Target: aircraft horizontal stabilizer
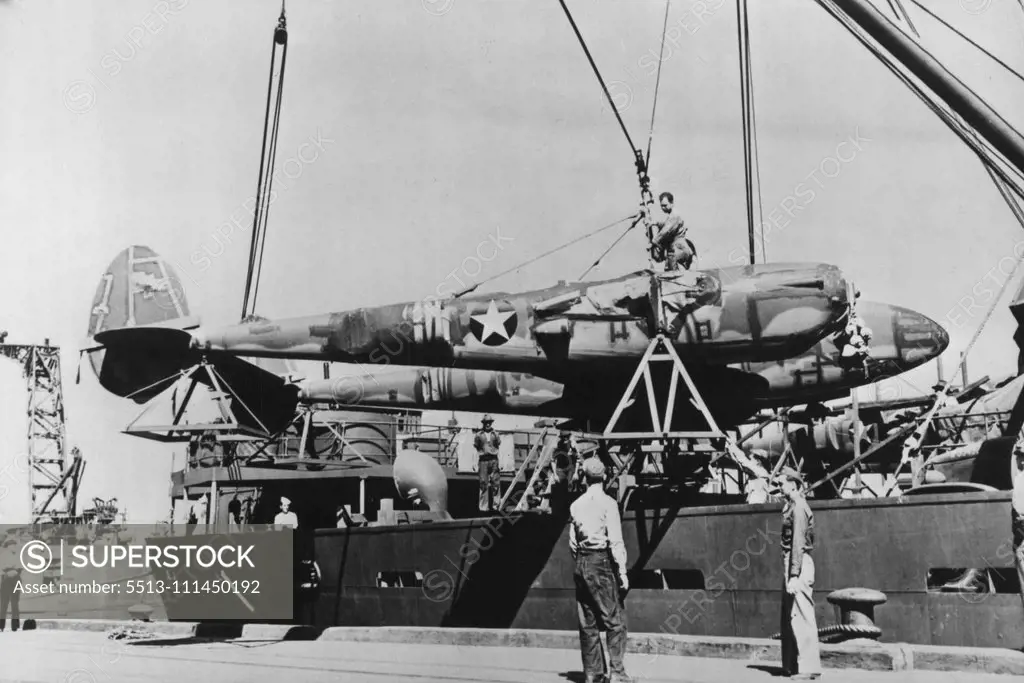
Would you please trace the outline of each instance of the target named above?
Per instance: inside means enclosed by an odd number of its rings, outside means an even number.
[[[124,346],[144,346],[153,351],[186,354],[191,346],[192,336],[186,331],[163,326],[138,326],[140,327],[123,328],[108,330],[97,333],[94,338],[95,342],[105,348]]]
[[[273,434],[285,428],[294,417],[298,403],[299,387],[276,374],[268,371],[240,358],[224,354],[211,354],[208,358],[223,386],[214,388],[208,380],[203,382],[214,389],[224,391],[232,397],[232,412],[240,426]]]
[[[189,439],[196,433],[211,431],[267,438],[281,432],[293,419],[298,400],[298,388],[277,375],[238,358],[219,354],[200,358],[197,363],[181,371],[172,381],[173,389],[164,391],[147,402],[142,412],[125,430],[127,434],[163,441],[177,441]]]

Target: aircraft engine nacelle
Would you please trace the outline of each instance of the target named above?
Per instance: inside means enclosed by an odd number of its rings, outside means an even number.
[[[443,513],[447,511],[447,478],[444,471],[434,457],[423,452],[411,450],[402,450],[398,454],[394,463],[393,472],[395,484],[400,496],[407,500],[418,500],[427,505],[430,511]]]

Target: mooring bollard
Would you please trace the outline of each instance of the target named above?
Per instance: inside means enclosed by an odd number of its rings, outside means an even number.
[[[834,643],[861,640],[872,642],[880,638],[882,631],[874,622],[873,607],[887,602],[887,596],[879,591],[865,588],[854,587],[834,591],[827,596],[827,600],[836,607],[838,625],[818,629],[820,640]]]

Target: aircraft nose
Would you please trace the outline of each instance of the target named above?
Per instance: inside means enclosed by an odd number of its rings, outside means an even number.
[[[896,318],[894,326],[895,343],[904,366],[908,368],[920,365],[940,355],[949,345],[949,334],[942,326],[924,315],[908,309],[897,309],[895,312]]]

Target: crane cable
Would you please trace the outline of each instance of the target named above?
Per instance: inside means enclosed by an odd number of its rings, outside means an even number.
[[[656,80],[654,92],[646,155],[644,163],[645,168],[649,168],[652,147],[657,105],[662,67],[664,60],[664,50],[671,0],[666,0],[665,14],[663,20],[663,27]],[[601,262],[629,233],[643,217],[643,214],[638,214],[633,222],[577,279],[582,282],[586,276],[601,263]],[[654,235],[648,235],[650,239]]]
[[[629,145],[634,157],[641,190],[642,208],[640,213],[624,217],[516,265],[454,294],[453,298],[457,299],[476,290],[480,286],[524,267],[575,244],[627,221],[632,221],[624,233],[620,235],[580,277],[580,281],[598,265],[601,261],[644,217],[647,204],[653,204],[653,198],[650,192],[647,165],[651,153],[658,92],[660,84],[661,63],[664,55],[664,46],[671,0],[666,0],[666,9],[664,18],[661,44],[663,52],[659,56],[659,64],[654,96],[646,157],[635,145],[602,77],[594,59],[585,41],[564,0],[558,0],[591,67]],[[653,235],[648,234],[649,244]]]
[[[640,191],[641,199],[640,203],[641,211],[635,222],[627,229],[627,233],[641,221],[645,223],[647,235],[648,251],[652,266],[655,254],[653,227],[650,218],[654,203],[653,195],[650,189],[649,167],[653,138],[657,101],[660,85],[661,66],[664,60],[664,48],[671,0],[666,0],[666,4],[658,66],[651,117],[646,156],[634,143],[618,109],[615,105],[593,57],[573,17],[564,0],[558,0],[561,6],[616,118],[633,155]],[[625,234],[611,245],[584,274],[589,273],[622,239]]]
[[[993,148],[985,141],[978,141],[955,117],[933,101],[921,86],[895,64],[893,58],[874,42],[865,36],[859,26],[855,25],[831,0],[817,0],[818,4],[849,31],[861,44],[873,54],[930,109],[969,147],[985,160],[987,165],[1022,198],[1024,198],[1024,175],[1005,159],[1005,155]],[[1001,167],[997,161],[1007,165],[1009,169]]]
[[[945,399],[957,376],[963,369],[963,359],[967,357],[979,338],[995,309],[1024,259],[1023,256],[1016,259],[1013,269],[1002,285],[989,306],[983,319],[960,355],[961,360],[949,381],[936,394],[933,404],[924,418],[903,445],[901,458],[896,468],[890,476],[882,495],[889,496],[898,486],[899,475],[907,463],[911,463],[913,475],[916,479],[927,464],[927,460],[919,466],[914,464],[932,420],[945,403]],[[1024,221],[1024,215],[1016,201],[1003,184],[996,183],[998,189],[1013,211],[1019,221]],[[998,177],[986,166],[993,179]]]
[[[917,0],[908,0],[922,11],[931,17],[939,23],[975,48],[984,55],[997,64],[1017,79],[1024,82],[1024,76],[1003,60],[963,33],[948,22],[926,7]]]
[[[608,101],[624,135],[630,147],[631,153],[635,156],[639,153],[617,108],[614,103],[607,87],[578,27],[571,14],[564,0],[558,0],[577,38]]]
[[[626,126],[614,103],[596,64],[564,0],[559,1],[618,121],[623,133],[635,156],[640,183],[643,203],[654,203],[650,193],[647,169],[652,147],[657,101],[660,84],[661,67],[664,57],[664,46],[671,0],[666,0],[666,5],[658,66],[651,117],[646,158],[639,149],[635,148]],[[578,278],[581,282],[625,237],[644,217],[643,213],[625,217],[546,252],[473,285],[455,294],[453,298],[458,298],[475,290],[481,285],[531,264],[536,261],[622,223],[628,220],[633,220],[627,228]]]
[[[578,281],[583,281],[586,276],[595,268],[596,268],[605,257],[622,241],[642,218],[642,214],[637,214],[632,222],[626,229],[593,263],[579,276]]]
[[[952,386],[958,373],[965,371],[964,364],[968,354],[981,334],[1008,286],[1014,279],[1019,268],[1024,261],[1024,257],[1018,257],[1011,272],[1007,277],[964,351],[960,355],[960,360],[949,384],[943,387],[943,394]],[[1020,226],[1024,228],[1024,210],[1021,206],[1018,197],[1013,194],[1010,187],[995,171],[987,160],[979,154],[981,160],[986,171]],[[909,441],[911,446],[904,445],[904,458],[901,458],[901,467],[908,456],[916,456],[921,446],[928,427],[935,416],[942,401],[937,401]],[[944,112],[963,127],[977,143],[982,144],[977,133],[963,122],[954,112]],[[939,454],[931,453],[917,469],[914,477],[919,479],[925,470]],[[953,28],[948,27],[986,54],[985,50],[971,41]],[[1007,67],[1012,74],[1017,75],[1013,70]]]
[[[473,285],[453,295],[453,298],[459,298],[476,290],[479,286],[494,280],[505,275],[518,270],[539,260],[602,232],[610,229],[628,220],[634,220],[632,227],[640,217],[637,213],[624,217],[581,236],[575,238],[557,247],[553,248],[499,273]]]
[[[910,31],[916,36],[921,37],[909,14],[900,0],[888,0],[891,8],[898,19],[906,23]]]
[[[992,157],[1000,157],[998,150],[994,150],[979,140],[975,131],[960,120],[958,116],[933,100],[925,91],[895,64],[891,56],[865,37],[860,29],[830,0],[818,0],[818,4],[841,23],[955,133],[980,157],[988,173],[1018,220],[1024,227],[1024,214],[1011,191],[1021,195],[1021,187]],[[917,465],[915,456],[919,450],[931,421],[943,404],[956,376],[964,368],[961,362],[949,383],[944,385],[934,396],[934,402],[924,419],[904,443],[901,458],[881,495],[888,496],[898,485],[898,476],[907,463],[911,463],[915,480],[922,473],[927,462]],[[1021,263],[1019,257],[1011,274],[1003,284],[971,339],[961,354],[961,358],[965,357],[972,349]],[[916,29],[910,28],[916,34]]]
[[[894,64],[892,58],[864,36],[830,0],[818,0],[818,4],[828,11],[842,24],[910,89],[978,155],[1000,193],[1020,223],[1024,226],[1024,212],[1011,192],[1021,193],[1020,186],[1009,178],[1005,171],[996,164],[991,155],[999,156],[998,151],[992,150],[979,139],[975,131],[960,120],[957,115],[931,99],[923,89],[898,67]],[[961,362],[950,379],[934,396],[934,403],[926,415],[903,445],[901,458],[884,489],[882,495],[887,497],[898,486],[899,473],[910,462],[916,479],[927,463],[916,466],[914,462],[930,423],[944,403],[949,390],[952,386],[958,373],[964,369]],[[1024,259],[1018,258],[1010,275],[1002,285],[983,318],[961,355],[961,359],[967,356],[980,336],[1009,284]]]
[[[655,119],[662,67],[665,58],[664,53],[665,41],[667,33],[667,27],[671,0],[666,0],[666,4],[664,18],[660,52],[654,92],[652,109],[645,163],[645,168],[649,168],[655,123]]]
[[[917,457],[930,424],[945,402],[945,397],[955,382],[957,375],[964,371],[964,361],[985,328],[1009,284],[1014,278],[1023,260],[1018,257],[1011,272],[1002,285],[999,291],[960,357],[961,361],[957,366],[948,384],[943,385],[936,394],[934,403],[911,437],[904,442],[901,460],[884,493],[889,494],[897,484],[898,475],[903,466],[913,458]],[[994,170],[986,157],[979,153],[980,161],[1006,203],[1022,227],[1024,227],[1024,213],[1010,188]],[[982,142],[974,129],[969,126],[955,113],[931,101],[937,114],[959,128],[980,147]],[[923,471],[935,454],[933,454],[918,467],[913,467],[915,480],[923,475]],[[908,16],[904,10],[903,20],[916,37],[921,37]],[[950,27],[956,33],[960,33]]]
[[[754,183],[756,178],[757,223],[761,225],[761,233],[762,259],[766,260],[766,248],[763,225],[763,208],[756,133],[756,114],[751,69],[750,37],[747,4],[746,0],[737,0],[737,23],[741,86],[742,123],[744,147],[745,189],[747,207],[749,256],[751,265],[756,262],[755,247]]]
[[[287,32],[284,0],[282,0],[282,10],[274,33],[261,153],[253,218],[253,225],[241,319],[254,315],[262,266],[266,235],[267,217],[269,213],[273,174],[276,157],[287,51]],[[280,70],[278,76],[276,99],[272,96],[274,85],[274,72],[279,44],[281,48]],[[270,110],[272,99],[275,103],[272,125]]]
[[[632,153],[641,193],[641,210],[648,215],[654,202],[650,187],[647,163],[643,153],[634,143],[618,109],[615,105],[609,91],[592,55],[573,17],[564,0],[558,0],[593,71],[606,98],[609,103]],[[652,229],[649,219],[647,223],[648,233],[647,238],[650,245],[650,254],[653,260],[654,250]],[[667,8],[666,11],[665,29],[663,33],[667,32]]]

